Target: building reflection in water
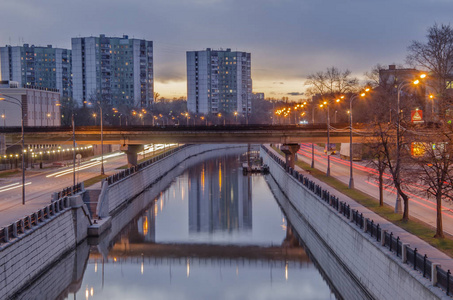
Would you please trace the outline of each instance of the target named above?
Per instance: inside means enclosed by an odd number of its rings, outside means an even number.
[[[191,168],[188,170],[189,190],[188,194],[189,202],[189,232],[193,233],[197,232],[210,233],[216,231],[244,231],[251,230],[252,226],[252,208],[251,185],[250,176],[243,176],[239,169],[238,156],[224,156],[216,159],[210,160]]]

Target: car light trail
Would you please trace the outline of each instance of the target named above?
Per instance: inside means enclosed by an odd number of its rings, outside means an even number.
[[[18,183],[14,183],[16,184],[13,184],[6,186],[0,188],[0,192],[3,192],[14,189],[20,188],[24,185]],[[29,183],[25,183],[24,186],[26,186],[32,184],[32,182],[27,182]]]

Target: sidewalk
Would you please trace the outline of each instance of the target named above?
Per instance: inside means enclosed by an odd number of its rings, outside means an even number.
[[[338,197],[340,201],[347,203],[352,208],[359,211],[365,217],[375,221],[373,222],[380,225],[382,229],[387,230],[389,233],[393,232],[394,236],[400,238],[403,243],[408,243],[413,248],[417,248],[418,252],[422,255],[426,254],[429,260],[434,263],[439,263],[444,270],[453,270],[453,259],[439,250],[417,237],[390,222],[340,192],[335,190],[330,186],[323,182],[315,178],[309,173],[297,166],[294,168],[305,176],[309,178],[324,189],[329,190],[333,190],[332,194]],[[273,149],[268,147],[273,153],[283,158],[280,154]]]

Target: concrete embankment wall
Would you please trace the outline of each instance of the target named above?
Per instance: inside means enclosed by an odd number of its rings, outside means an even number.
[[[155,182],[168,172],[181,164],[185,160],[193,156],[199,155],[206,152],[231,148],[244,147],[244,145],[201,144],[183,148],[171,155],[163,158],[150,165],[139,172],[131,174],[131,175],[109,186],[105,181],[103,185],[97,210],[98,214],[102,217],[110,216],[123,205],[127,204],[127,202],[143,191],[143,189]]]
[[[282,202],[281,205],[292,225],[319,265],[345,299],[430,299],[449,298],[441,290],[431,285],[430,281],[424,278],[405,264],[401,263],[401,258],[397,257],[357,227],[353,226],[349,220],[336,212],[324,202],[319,200],[316,195],[289,174],[264,151],[260,151],[264,162],[269,165],[272,176],[287,198],[288,202]]]
[[[61,258],[47,271],[25,288],[21,289],[20,293],[14,295],[13,298],[18,300],[39,299],[68,299],[70,294],[75,293],[80,290],[84,273],[87,265],[90,248],[86,240],[76,247],[77,248]]]
[[[0,299],[7,299],[16,291],[35,276],[39,274],[49,265],[62,255],[76,246],[76,237],[77,233],[73,219],[73,208],[66,208],[57,215],[28,230],[24,235],[19,237],[0,247]]]

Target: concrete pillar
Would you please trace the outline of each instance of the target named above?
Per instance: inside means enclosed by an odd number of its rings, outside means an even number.
[[[364,221],[363,232],[365,232],[366,234],[367,230],[367,224],[368,218],[365,218]]]
[[[136,166],[138,163],[137,157],[137,153],[143,150],[145,146],[141,145],[122,145],[120,149],[121,151],[125,152],[127,156],[128,166],[129,167]]]
[[[4,232],[4,240],[5,242],[9,242],[9,234],[8,227],[5,227],[3,228]]]
[[[381,245],[384,246],[385,244],[385,235],[387,231],[388,230],[383,230],[382,228],[381,233]]]
[[[298,144],[284,144],[281,146],[281,150],[284,154],[285,152],[286,165],[289,167],[294,168],[295,164],[295,155],[300,148],[300,145]]]
[[[12,228],[12,233],[13,237],[17,237],[18,236],[17,227],[17,222],[15,222],[11,225],[13,225]]]
[[[25,232],[26,231],[24,219],[22,219],[19,221],[23,232]]]
[[[440,267],[442,266],[438,263],[432,263],[431,274],[432,285],[435,286],[437,285],[437,267],[441,268]]]

